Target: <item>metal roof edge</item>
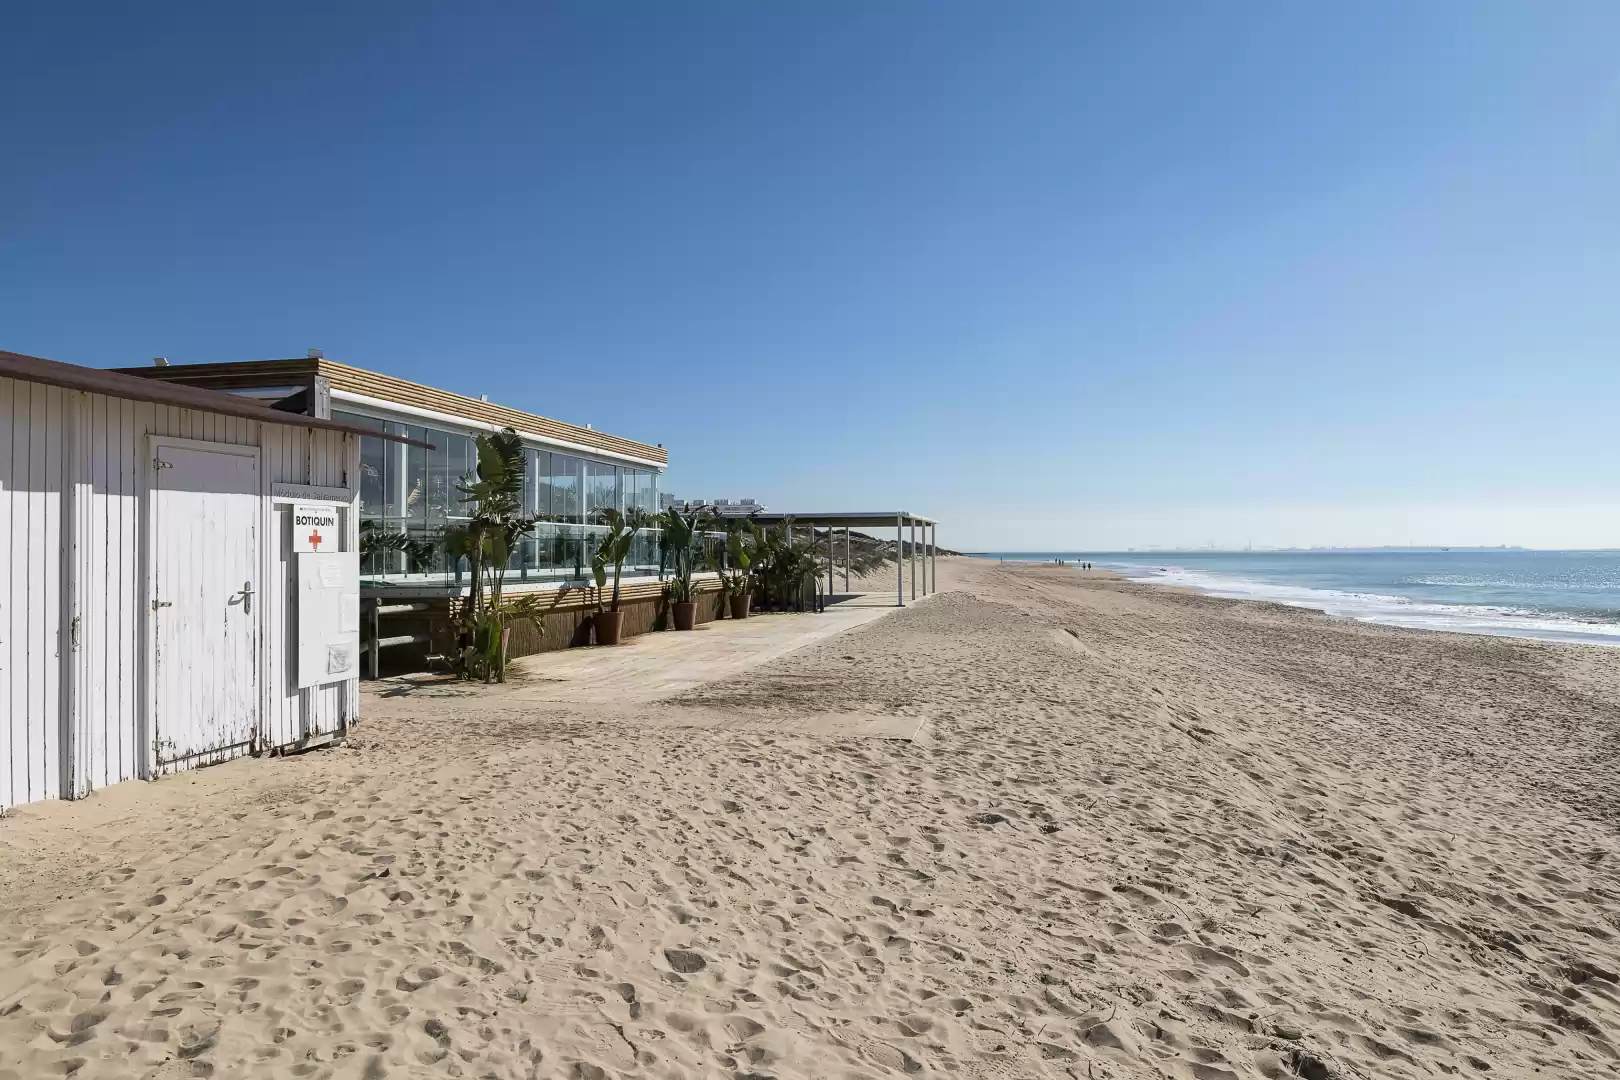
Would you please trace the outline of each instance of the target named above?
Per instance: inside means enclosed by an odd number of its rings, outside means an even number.
[[[241,389],[262,384],[261,379],[326,378],[333,388],[404,406],[428,407],[457,419],[532,432],[541,438],[574,443],[588,449],[637,460],[662,468],[668,468],[668,451],[663,447],[620,436],[407,379],[321,357],[294,358],[170,365],[166,367],[130,367],[114,369],[137,378],[210,387]]]
[[[434,449],[432,444],[380,432],[358,425],[275,409],[254,399],[179,382],[139,377],[110,369],[86,367],[0,349],[0,377],[171,407],[189,408],[256,421],[360,435],[374,435],[388,440]]]

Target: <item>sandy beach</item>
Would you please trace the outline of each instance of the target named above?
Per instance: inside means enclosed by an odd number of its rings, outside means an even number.
[[[1062,568],[941,559],[941,594],[756,666],[660,699],[548,700],[546,655],[528,660],[508,687],[390,685],[369,693],[350,745],[289,758],[242,761],[150,784],[122,784],[81,803],[24,806],[0,824],[0,1077],[561,1077],[1189,1077],[1587,1077],[1620,1071],[1620,873],[1613,844],[1620,813],[1620,651],[1389,629],[1272,605],[1213,599]]]

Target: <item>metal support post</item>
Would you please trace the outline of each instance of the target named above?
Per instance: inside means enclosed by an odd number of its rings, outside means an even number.
[[[373,599],[370,603],[370,623],[371,635],[369,661],[371,679],[376,681],[379,677],[379,643],[380,639],[379,628],[379,613],[380,601]]]
[[[933,593],[933,575],[928,574],[928,554],[933,551],[932,533],[928,529],[934,528],[931,520],[929,524],[922,527],[922,582],[923,594]]]
[[[911,578],[911,596],[913,600],[917,599],[918,593],[916,573],[917,561],[917,525],[914,519],[910,526],[910,545],[909,554]]]
[[[930,544],[929,548],[930,578],[933,590],[937,592],[937,522],[930,526]]]
[[[829,599],[833,594],[835,586],[834,575],[834,528],[828,524],[827,532],[828,574],[827,592]]]
[[[897,514],[896,523],[897,602],[897,606],[903,607],[905,603],[904,590],[904,571],[903,530],[903,520],[901,515]]]

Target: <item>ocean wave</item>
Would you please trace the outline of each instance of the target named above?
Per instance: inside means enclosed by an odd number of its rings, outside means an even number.
[[[1361,621],[1408,628],[1615,646],[1620,646],[1620,620],[1607,613],[1596,617],[1590,613],[1550,612],[1503,606],[1447,604],[1390,595],[1313,588],[1261,581],[1174,566],[1119,565],[1112,567],[1131,581],[1187,588],[1211,595],[1237,599],[1260,600],[1313,609]]]

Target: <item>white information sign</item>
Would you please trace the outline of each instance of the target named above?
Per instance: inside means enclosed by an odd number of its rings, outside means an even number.
[[[329,551],[295,556],[297,575],[297,685],[302,688],[356,677],[359,666],[359,560],[357,551]]]
[[[339,521],[338,507],[332,505],[296,503],[293,507],[293,551],[297,553],[315,553],[336,551],[340,550]]]

